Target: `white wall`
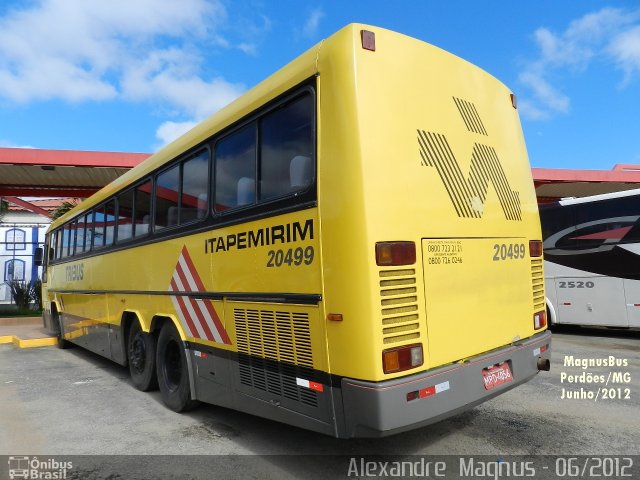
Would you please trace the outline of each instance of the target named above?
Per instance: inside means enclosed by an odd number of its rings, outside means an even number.
[[[11,303],[11,296],[8,288],[4,283],[11,278],[10,264],[13,264],[13,277],[29,282],[40,277],[42,273],[42,268],[33,266],[33,256],[35,248],[44,245],[45,234],[49,224],[46,218],[36,214],[25,212],[7,212],[3,217],[0,226],[0,304]]]

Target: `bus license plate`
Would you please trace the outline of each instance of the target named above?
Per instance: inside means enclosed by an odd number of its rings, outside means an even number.
[[[492,366],[492,367],[483,369],[482,371],[484,383],[484,388],[488,390],[505,383],[511,382],[513,379],[513,377],[510,369],[508,363],[503,363],[501,364]]]

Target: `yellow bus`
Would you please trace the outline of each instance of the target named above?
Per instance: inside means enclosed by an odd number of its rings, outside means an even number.
[[[77,344],[129,367],[133,385],[142,390],[159,388],[166,406],[180,412],[200,402],[220,405],[338,437],[382,436],[429,424],[483,402],[526,381],[549,366],[550,338],[546,325],[539,216],[514,95],[504,85],[474,65],[429,44],[380,28],[354,24],[343,28],[54,222],[49,229],[43,290],[45,326],[58,335],[60,345]]]

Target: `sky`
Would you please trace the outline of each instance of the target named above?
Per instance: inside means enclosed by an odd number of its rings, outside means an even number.
[[[640,1],[477,0],[315,0],[0,0],[0,147],[101,151],[154,152],[340,28],[355,21],[394,30],[426,41],[470,61],[498,78],[515,92],[532,167],[610,170],[615,164],[640,164]]]

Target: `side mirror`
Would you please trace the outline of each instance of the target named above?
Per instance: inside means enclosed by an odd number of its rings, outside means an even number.
[[[45,250],[41,247],[37,247],[34,253],[34,264],[39,267],[43,265],[44,251]]]

